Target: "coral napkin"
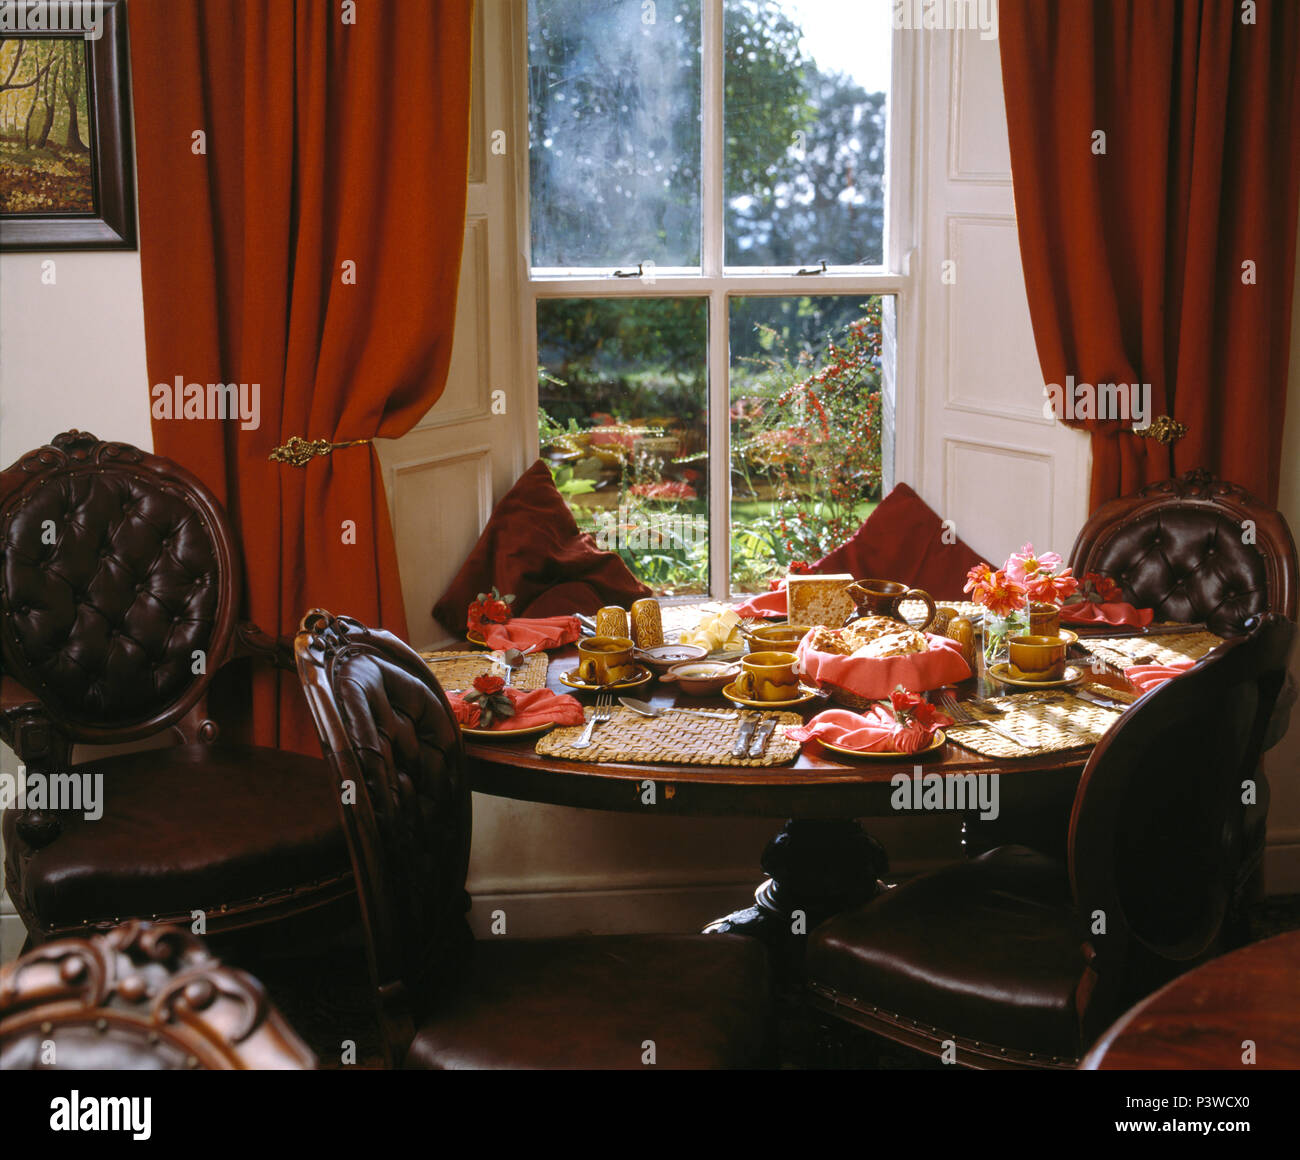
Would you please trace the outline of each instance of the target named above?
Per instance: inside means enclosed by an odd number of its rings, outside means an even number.
[[[785,617],[789,611],[785,587],[776,590],[751,597],[744,603],[736,607],[737,614],[743,617],[755,617],[774,618]]]
[[[816,738],[844,748],[859,751],[880,751],[914,753],[929,746],[934,738],[934,731],[915,724],[900,724],[884,706],[874,706],[867,714],[860,714],[844,709],[828,709],[814,716],[806,725],[787,730],[786,735],[801,742]],[[948,718],[940,716],[936,719],[947,724]]]
[[[1064,605],[1059,613],[1062,624],[1106,624],[1114,626],[1147,627],[1154,619],[1154,609],[1140,609],[1125,602],[1097,603],[1086,602]]]
[[[797,648],[801,671],[808,680],[822,685],[831,684],[863,698],[875,700],[886,699],[898,685],[912,692],[921,692],[956,683],[972,676],[970,668],[962,657],[959,644],[950,638],[928,633],[929,651],[892,658],[865,658],[828,653],[811,648],[807,636]]]
[[[504,624],[484,623],[482,630],[485,642],[490,648],[499,650],[512,647],[522,649],[531,647],[544,650],[568,644],[578,639],[581,634],[581,628],[576,616],[555,616],[543,618],[514,618]]]
[[[491,730],[518,730],[550,723],[565,725],[582,724],[585,718],[582,704],[572,696],[556,694],[548,689],[524,691],[508,687],[506,692],[515,707],[515,716],[493,722]],[[466,702],[458,693],[449,693],[448,698],[458,722],[466,728],[479,728],[480,710],[478,703]]]
[[[1188,671],[1193,665],[1192,660],[1168,665],[1138,665],[1127,668],[1124,673],[1127,680],[1141,692],[1145,693]]]

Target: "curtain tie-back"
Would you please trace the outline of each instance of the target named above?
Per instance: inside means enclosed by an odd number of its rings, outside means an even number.
[[[332,450],[372,443],[371,439],[366,438],[335,443],[325,439],[307,440],[296,435],[291,437],[283,444],[274,448],[268,455],[268,460],[285,463],[297,467],[304,467],[315,457],[328,455]]]
[[[1134,434],[1144,438],[1152,438],[1165,445],[1170,445],[1182,438],[1188,433],[1188,427],[1182,423],[1165,414],[1158,415],[1146,428],[1133,428]]]

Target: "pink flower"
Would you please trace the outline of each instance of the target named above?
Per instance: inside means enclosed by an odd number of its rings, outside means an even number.
[[[1026,543],[1019,554],[1014,553],[1009,557],[1005,565],[1005,570],[1008,576],[1017,583],[1024,585],[1030,577],[1040,573],[1054,574],[1062,568],[1064,561],[1058,553],[1050,552],[1035,555],[1032,543]]]

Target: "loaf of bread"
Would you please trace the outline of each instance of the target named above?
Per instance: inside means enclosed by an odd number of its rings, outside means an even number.
[[[854,578],[849,574],[808,575],[791,573],[786,580],[788,619],[791,624],[839,627],[855,612],[855,605],[847,590]]]
[[[927,651],[928,641],[925,634],[889,617],[871,616],[859,619],[842,628],[818,627],[811,635],[809,645],[819,651],[848,656],[853,655],[869,658],[881,658],[901,656]]]

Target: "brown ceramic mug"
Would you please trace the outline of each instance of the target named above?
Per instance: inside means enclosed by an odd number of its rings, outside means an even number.
[[[907,623],[899,612],[899,607],[904,600],[919,600],[924,602],[927,608],[927,618],[916,628],[924,632],[934,623],[937,613],[935,601],[927,591],[910,588],[902,582],[874,579],[861,579],[851,584],[847,590],[858,610],[846,623],[865,616],[884,616]]]
[[[1068,639],[1058,636],[1034,635],[1022,635],[1009,638],[1008,643],[1011,675],[1016,678],[1032,681],[1054,681],[1063,678],[1066,668],[1066,655],[1069,644]]]
[[[577,670],[579,679],[586,684],[603,686],[629,680],[636,676],[637,668],[633,659],[634,643],[629,637],[596,636],[579,641],[577,647],[581,658]]]
[[[754,701],[774,702],[794,700],[800,696],[800,686],[797,671],[797,657],[793,652],[771,651],[751,653],[741,660],[741,673],[735,684],[741,696]]]

